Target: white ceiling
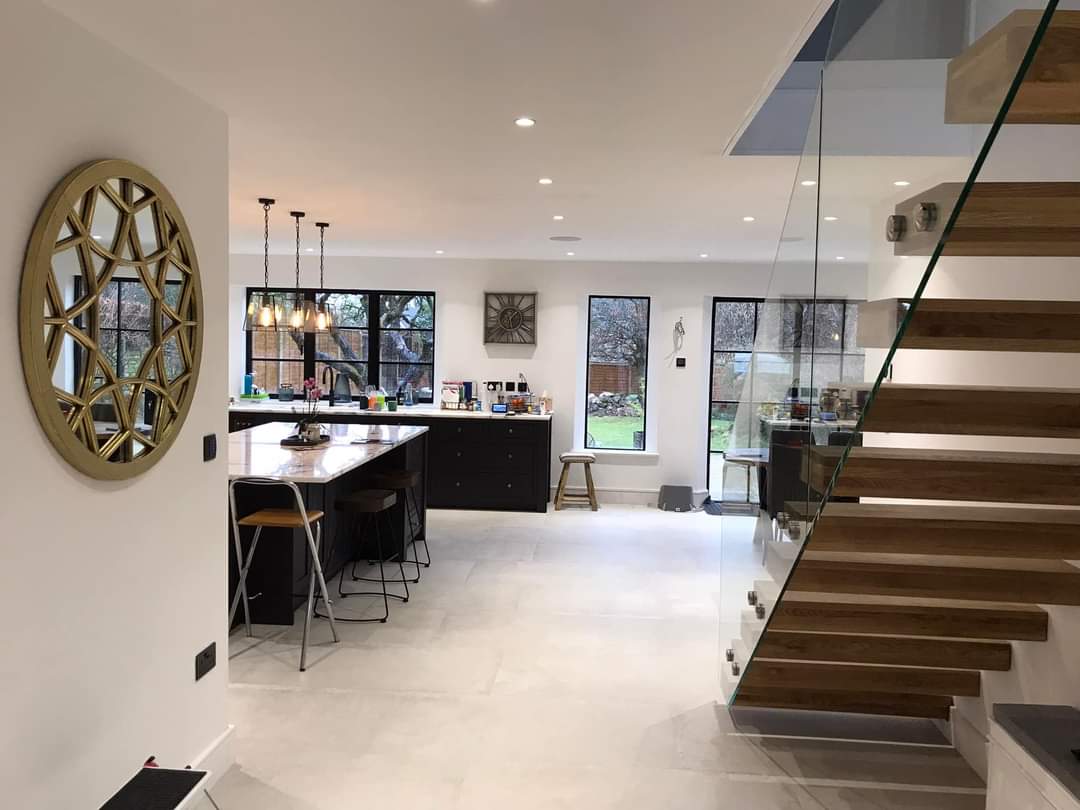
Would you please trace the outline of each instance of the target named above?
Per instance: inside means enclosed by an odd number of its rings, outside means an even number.
[[[563,258],[570,248],[583,260],[696,260],[703,251],[718,259],[769,259],[774,254],[796,162],[787,157],[724,157],[723,150],[798,44],[820,0],[322,0],[316,3],[275,0],[48,0],[49,4],[227,112],[230,119],[231,234],[235,252],[261,252],[261,210],[255,200],[264,195],[278,198],[272,221],[275,252],[291,252],[290,208],[331,222],[327,249],[336,254],[415,256],[435,255],[492,258]],[[572,248],[548,240],[559,234],[580,235],[584,241]],[[522,131],[512,123],[522,113],[537,118],[536,128]],[[541,175],[555,179],[549,188],[536,184]],[[750,226],[740,219],[749,213],[759,218]]]

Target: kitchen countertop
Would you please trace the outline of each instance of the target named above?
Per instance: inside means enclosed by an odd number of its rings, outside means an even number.
[[[381,456],[427,432],[428,428],[419,426],[333,424],[326,426],[332,441],[313,449],[296,449],[280,447],[280,441],[294,431],[291,424],[278,422],[258,426],[228,435],[228,474],[230,479],[249,477],[272,478],[306,484],[324,484]],[[386,443],[352,444],[353,440],[378,437]]]
[[[358,408],[355,404],[329,406],[324,403],[319,407],[319,414],[324,417],[335,413],[361,417],[366,416],[412,418],[453,418],[502,419],[550,421],[552,414],[539,415],[525,414],[509,415],[487,412],[444,410],[430,404],[418,405],[402,408],[395,411],[373,411]],[[298,415],[303,411],[302,402],[298,401],[282,403],[274,399],[251,402],[239,401],[229,405],[229,412],[291,414]]]

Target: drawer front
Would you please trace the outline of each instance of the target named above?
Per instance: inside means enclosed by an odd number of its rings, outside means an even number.
[[[485,427],[481,422],[464,419],[444,420],[434,420],[430,428],[431,439],[435,447],[445,445],[478,444],[483,443],[486,439]]]
[[[481,467],[484,471],[516,475],[531,474],[536,454],[534,446],[528,443],[522,443],[505,441],[499,444],[491,444],[485,447],[482,454]]]
[[[544,436],[544,424],[516,421],[513,416],[505,419],[493,420],[489,426],[489,437],[495,441],[537,441]]]
[[[491,473],[483,476],[479,483],[482,488],[481,501],[486,506],[500,508],[527,508],[535,501],[535,477],[528,474],[509,474]]]

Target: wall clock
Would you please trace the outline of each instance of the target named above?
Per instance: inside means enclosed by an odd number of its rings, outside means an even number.
[[[536,337],[537,293],[485,293],[484,336],[484,343],[536,345]]]

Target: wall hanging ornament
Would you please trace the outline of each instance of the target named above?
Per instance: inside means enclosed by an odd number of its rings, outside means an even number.
[[[197,261],[191,236],[178,205],[163,184],[145,169],[123,160],[103,160],[82,165],[64,178],[48,197],[32,231],[22,273],[19,307],[21,360],[31,399],[43,429],[62,456],[81,472],[98,479],[124,479],[138,475],[160,460],[179,433],[195,393],[202,350],[203,301]]]

